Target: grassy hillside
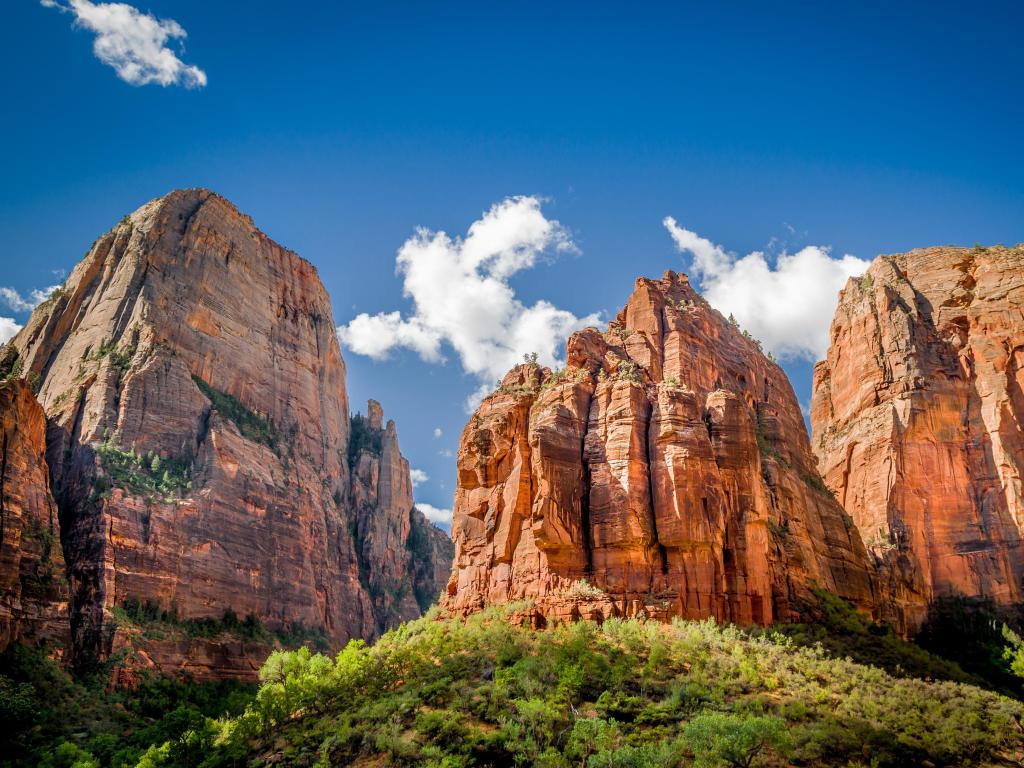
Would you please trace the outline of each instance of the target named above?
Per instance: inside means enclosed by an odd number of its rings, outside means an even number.
[[[333,660],[304,650],[274,653],[262,671],[263,683],[252,705],[243,716],[209,721],[182,739],[152,748],[139,765],[267,765],[444,766],[529,765],[563,767],[818,765],[871,766],[1012,764],[1024,754],[1023,707],[1019,702],[968,684],[901,677],[846,659],[829,657],[821,647],[803,647],[779,633],[754,635],[730,626],[680,621],[667,625],[637,621],[586,622],[535,632],[512,625],[507,609],[493,609],[464,621],[427,616],[386,634],[373,648],[353,642]]]
[[[333,659],[305,650],[273,653],[262,671],[263,683],[255,694],[152,680],[136,692],[111,695],[69,680],[55,669],[4,670],[0,680],[10,701],[30,700],[21,721],[35,723],[17,746],[22,757],[6,764],[58,768],[189,766],[434,766],[545,766],[549,768],[634,768],[672,766],[801,766],[1018,765],[1024,754],[1024,704],[963,681],[984,680],[861,619],[843,603],[823,596],[818,623],[750,632],[709,622],[606,621],[602,626],[585,622],[538,632],[518,627],[508,619],[518,606],[491,609],[467,620],[441,619],[436,612],[388,633],[372,647],[354,641]]]

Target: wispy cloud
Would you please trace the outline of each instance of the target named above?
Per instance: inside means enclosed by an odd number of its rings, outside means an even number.
[[[435,439],[439,439],[442,437],[443,433],[442,429],[440,427],[436,427],[433,431],[433,435]]]
[[[447,508],[445,509],[438,508],[428,504],[417,502],[415,505],[426,517],[431,522],[442,526],[449,530],[452,520],[452,510]]]
[[[0,302],[14,312],[29,312],[48,298],[59,286],[53,286],[43,289],[32,289],[27,296],[23,296],[16,290],[10,287],[0,287]]]
[[[23,327],[17,323],[13,318],[0,317],[0,344],[4,344],[9,340]]]
[[[414,488],[428,481],[430,476],[424,471],[413,467],[410,471],[410,478],[412,485]]]
[[[733,314],[743,328],[762,341],[766,349],[781,358],[818,360],[824,357],[828,348],[830,324],[836,307],[838,293],[849,277],[862,274],[871,262],[849,255],[834,259],[828,246],[808,246],[792,254],[782,252],[772,266],[764,252],[756,251],[741,257],[681,226],[671,217],[666,217],[663,223],[680,251],[692,255],[692,272],[708,302],[725,315]]]
[[[181,85],[187,88],[204,87],[207,83],[207,74],[197,66],[185,64],[167,44],[175,41],[182,42],[187,34],[179,23],[171,19],[159,19],[125,3],[94,3],[87,0],[67,0],[66,4],[57,0],[41,0],[41,5],[74,15],[75,25],[95,33],[93,50],[97,58],[114,69],[120,79],[132,85],[139,86],[154,83],[164,86]]]
[[[471,409],[524,354],[537,352],[539,363],[556,366],[563,343],[571,332],[600,321],[596,313],[581,318],[542,299],[529,307],[520,302],[508,281],[512,276],[535,265],[544,254],[577,250],[560,222],[544,217],[538,197],[519,196],[497,203],[469,228],[465,238],[421,228],[400,247],[397,257],[397,271],[404,277],[403,293],[413,301],[413,311],[404,316],[398,311],[374,314],[362,313],[338,329],[339,338],[350,351],[383,360],[395,348],[413,349],[425,362],[444,363],[444,348],[449,345],[457,354],[463,370],[477,378],[481,386],[466,404]]]

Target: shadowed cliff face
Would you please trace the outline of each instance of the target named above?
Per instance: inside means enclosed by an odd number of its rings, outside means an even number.
[[[764,623],[795,618],[796,604],[814,583],[870,608],[874,605],[874,589],[864,548],[850,519],[821,484],[796,399],[782,370],[762,355],[756,344],[706,304],[683,277],[670,272],[660,281],[640,279],[627,305],[605,334],[590,328],[569,338],[566,369],[556,374],[529,364],[516,367],[477,410],[461,437],[453,528],[457,559],[444,604],[464,614],[487,604],[529,598],[537,605],[533,620],[621,615],[712,617],[744,623]]]
[[[13,342],[27,374],[39,375],[39,398],[49,419],[48,456],[70,577],[73,648],[78,659],[102,658],[117,646],[145,647],[145,639],[117,629],[111,611],[124,603],[153,603],[185,620],[252,615],[271,629],[309,628],[323,631],[334,645],[355,637],[372,637],[419,605],[374,591],[378,581],[405,595],[431,588],[415,582],[410,558],[378,559],[389,548],[405,551],[414,514],[409,494],[362,495],[350,479],[349,444],[350,422],[345,376],[328,298],[312,265],[267,238],[227,201],[205,190],[176,191],[140,208],[96,241],[57,296],[39,308]],[[215,661],[190,663],[188,648],[140,655],[150,659],[167,652],[158,667],[177,666],[215,677],[218,651],[197,651]],[[391,424],[391,440],[377,457],[358,457],[385,465],[390,485],[410,485]],[[254,674],[266,652],[231,652],[230,674]],[[369,528],[392,531],[393,537],[359,539]]]
[[[24,379],[0,382],[0,652],[13,640],[49,641],[67,645],[67,586],[59,536],[57,508],[51,495],[45,455],[45,416]],[[0,360],[0,379],[7,375],[11,360]]]
[[[931,248],[877,258],[863,278],[850,281],[840,296],[828,358],[816,366],[812,414],[814,450],[827,483],[856,522],[880,565],[892,608],[890,619],[912,629],[923,620],[929,599],[949,593],[989,596],[1004,604],[1022,601],[1021,532],[1024,520],[1021,485],[1024,406],[1024,247],[979,249]]]

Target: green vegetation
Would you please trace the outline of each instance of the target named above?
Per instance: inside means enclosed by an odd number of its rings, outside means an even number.
[[[376,455],[380,454],[382,450],[382,440],[383,430],[371,428],[368,418],[360,414],[355,414],[350,421],[350,434],[348,446],[348,461],[350,469],[354,467],[361,453],[366,450]]]
[[[0,658],[0,723],[0,768],[292,766],[430,767],[539,766],[550,768],[741,768],[795,766],[953,766],[1010,764],[1024,747],[1024,704],[976,686],[987,679],[900,639],[828,592],[818,591],[813,604],[801,606],[813,622],[747,631],[709,621],[652,622],[612,619],[601,624],[581,622],[536,631],[510,621],[526,603],[492,608],[465,620],[446,618],[436,611],[387,633],[372,647],[354,640],[333,659],[307,649],[273,652],[261,671],[259,691],[237,683],[209,685],[145,676],[135,691],[105,691],[110,669],[97,670],[95,678],[75,681],[39,651],[15,643]],[[951,622],[968,623],[960,632],[981,632],[959,652],[973,654],[984,647],[1007,674],[1024,671],[1024,640],[1004,623],[989,632],[990,606],[978,601],[951,601],[939,610],[935,633]],[[228,632],[241,639],[264,640],[268,633],[253,616],[242,620],[229,611],[220,620],[185,621],[153,604],[128,603],[115,610],[116,620],[140,631],[164,630],[206,636]],[[581,582],[579,597],[602,597],[601,591]]]
[[[95,477],[93,489],[94,498],[109,498],[111,488],[118,487],[133,495],[143,496],[153,499],[168,501],[179,498],[191,489],[191,457],[181,457],[162,459],[153,453],[137,453],[133,447],[126,451],[115,442],[112,436],[108,436],[96,449],[104,473]]]
[[[6,369],[3,373],[2,377],[0,377],[0,381],[7,382],[13,381],[22,377],[24,363],[23,358],[15,353],[6,365]]]
[[[163,639],[183,635],[191,638],[198,637],[210,638],[228,635],[233,638],[253,642],[260,642],[270,645],[279,644],[287,647],[310,646],[318,650],[326,651],[329,647],[329,640],[323,628],[310,628],[299,622],[292,623],[285,628],[269,629],[253,614],[249,614],[242,620],[233,610],[227,609],[220,618],[187,619],[179,617],[176,606],[167,609],[151,601],[140,602],[130,599],[112,609],[117,626],[138,631],[143,637],[151,639]]]
[[[640,382],[639,370],[637,366],[633,361],[627,360],[623,360],[618,365],[616,369],[616,379],[636,383]]]
[[[275,452],[279,451],[280,441],[277,429],[272,422],[248,408],[236,398],[212,387],[200,378],[193,375],[193,380],[206,397],[211,401],[212,408],[222,416],[232,421],[237,427],[242,436],[249,440],[265,445]]]
[[[99,768],[135,766],[150,744],[182,740],[190,730],[202,727],[208,718],[241,715],[253,697],[255,687],[232,681],[215,684],[202,684],[144,675],[135,691],[108,691],[102,673],[87,680],[75,680],[38,649],[14,643],[0,657],[0,768]]]
[[[903,667],[898,674],[829,655],[825,648],[774,632],[751,633],[709,621],[660,623],[612,619],[599,626],[586,621],[537,632],[517,626],[509,618],[523,604],[491,609],[465,620],[442,619],[434,613],[388,633],[372,647],[353,641],[333,660],[306,650],[273,653],[261,672],[262,687],[243,715],[207,719],[181,736],[149,749],[140,766],[318,765],[393,766],[527,766],[606,768],[625,766],[836,766],[971,765],[1002,760],[1024,745],[1018,722],[1024,713],[1020,703],[960,682],[914,680]],[[906,660],[925,662],[929,655],[903,643]],[[850,623],[850,616],[832,605],[832,621]],[[854,636],[870,635],[870,627],[850,626]],[[931,658],[927,660],[954,675],[963,673]],[[891,637],[885,643],[895,649],[901,642]]]
[[[1024,699],[1024,665],[1021,661],[1024,655],[1019,636],[1024,622],[1021,606],[1011,608],[998,606],[989,598],[971,598],[960,596],[952,596],[937,600],[931,605],[928,618],[917,639],[918,644],[932,653],[953,660],[968,673],[988,687]]]
[[[99,362],[109,357],[111,366],[122,376],[129,369],[137,351],[137,346],[133,344],[118,350],[115,342],[104,339],[95,351],[85,357],[87,361]]]

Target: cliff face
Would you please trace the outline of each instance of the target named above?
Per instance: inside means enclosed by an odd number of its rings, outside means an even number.
[[[13,640],[51,641],[61,645],[67,645],[67,585],[60,543],[57,508],[51,495],[45,453],[46,419],[27,382],[17,379],[2,381],[10,369],[0,361],[0,517],[0,653]]]
[[[625,615],[708,617],[745,623],[762,623],[795,618],[796,602],[813,582],[869,608],[875,599],[867,555],[852,522],[821,484],[796,399],[782,370],[762,355],[755,343],[708,306],[683,276],[669,272],[659,281],[640,279],[627,305],[605,334],[590,328],[569,338],[566,371],[555,374],[531,364],[517,366],[479,407],[461,437],[453,527],[457,558],[444,602],[450,610],[466,613],[488,604],[530,598],[537,607],[532,619]]]
[[[1024,443],[1024,247],[979,249],[931,248],[877,258],[863,278],[850,281],[840,296],[828,357],[815,368],[812,416],[814,449],[826,482],[856,522],[881,565],[896,620],[911,629],[924,617],[928,599],[943,594],[987,595],[1002,603],[1022,601],[1021,531],[1024,524],[1021,483]]]
[[[345,376],[328,299],[312,265],[267,238],[227,201],[205,190],[176,191],[141,208],[98,239],[55,297],[39,308],[13,342],[27,375],[39,376],[39,398],[49,419],[47,450],[70,576],[73,649],[77,658],[102,657],[126,644],[160,668],[205,669],[220,651],[206,647],[209,639],[183,639],[169,650],[113,619],[116,605],[181,622],[250,616],[273,632],[319,631],[335,646],[353,637],[369,637],[411,609],[373,590],[378,582],[413,590],[408,563],[372,559],[384,549],[358,541],[363,531],[389,531],[386,546],[405,547],[412,499],[398,493],[365,500],[351,480],[348,449],[350,425]],[[395,444],[380,458],[393,488],[408,469]],[[242,648],[227,666],[255,672],[262,660]]]
[[[356,536],[364,569],[364,581],[374,599],[374,613],[377,631],[382,632],[402,621],[416,618],[437,599],[448,578],[453,552],[451,541],[442,531],[431,525],[413,503],[409,463],[400,453],[394,420],[383,423],[383,410],[378,402],[371,400],[368,404],[367,415],[354,417],[349,452],[353,473],[352,482],[356,519]]]

